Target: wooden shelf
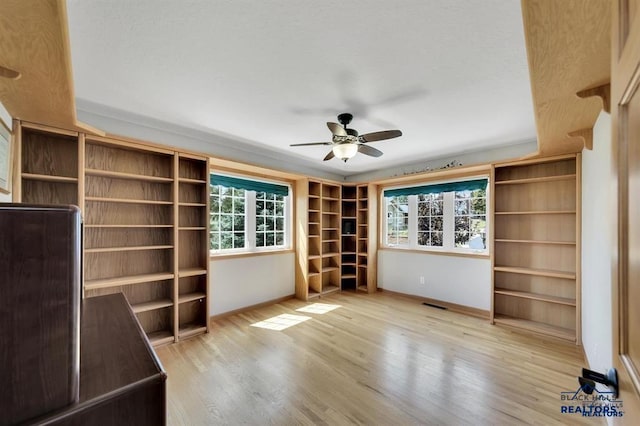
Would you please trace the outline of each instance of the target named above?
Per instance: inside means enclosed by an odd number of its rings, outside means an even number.
[[[576,341],[576,334],[574,330],[559,327],[525,319],[511,317],[504,315],[497,315],[493,318],[496,323],[523,329],[572,341]]]
[[[322,269],[322,273],[328,272],[340,269],[337,267],[329,266],[327,267],[323,267]]]
[[[318,199],[321,197],[318,195],[310,194],[309,193],[308,198]]]
[[[307,259],[308,258],[310,260],[317,259],[321,258],[321,255],[308,255]]]
[[[494,270],[498,272],[507,272],[519,274],[538,276],[547,277],[558,278],[571,279],[575,280],[577,274],[573,273],[560,271],[538,269],[519,267],[495,266]]]
[[[341,265],[344,266],[357,266],[357,263],[353,262],[342,262]]]
[[[189,277],[203,275],[207,274],[207,270],[206,269],[198,268],[184,268],[179,270],[178,275],[179,278]]]
[[[181,177],[177,180],[181,183],[196,184],[208,184],[208,181],[199,179],[194,179]]]
[[[144,312],[169,307],[174,305],[170,299],[159,299],[153,301],[145,302],[131,305],[133,311],[136,313]]]
[[[339,198],[323,196],[322,199],[325,200],[333,201],[337,201],[341,200]]]
[[[513,297],[517,297],[540,301],[571,306],[576,306],[576,301],[575,299],[559,297],[528,292],[505,289],[500,288],[496,288],[495,291],[496,294],[504,295]]]
[[[335,227],[323,227],[322,230],[325,231],[336,231],[340,229],[336,227]]]
[[[135,246],[113,247],[95,248],[85,249],[85,253],[98,253],[115,252],[129,251],[152,250],[171,249],[175,248],[171,245],[154,245],[152,246]]]
[[[134,199],[112,198],[104,197],[92,197],[88,196],[84,198],[86,201],[95,202],[121,203],[132,204],[138,204],[161,205],[172,205],[174,202],[170,201],[148,200]]]
[[[323,211],[322,214],[325,215],[339,215],[339,213],[337,212]],[[310,209],[309,211],[311,211]]]
[[[206,227],[179,227],[178,230],[181,231],[202,231],[206,230]]]
[[[173,178],[168,177],[152,176],[139,174],[120,172],[86,168],[85,171],[85,175],[90,176],[96,176],[117,178],[152,182],[172,182]]]
[[[575,174],[568,174],[564,175],[548,176],[541,177],[529,178],[517,179],[498,181],[495,182],[496,185],[525,184],[544,182],[549,182],[567,180],[575,180],[576,176]]]
[[[178,303],[180,304],[193,301],[204,299],[206,298],[206,293],[202,292],[194,292],[190,293],[187,293],[179,295]]]
[[[310,298],[319,297],[320,295],[321,294],[311,288],[309,288],[308,291],[308,298]]]
[[[86,280],[84,286],[86,290],[115,287],[119,286],[137,284],[149,282],[173,279],[175,274],[167,272],[165,273],[159,273],[135,275],[111,278],[90,280]]]
[[[324,243],[333,242],[337,242],[340,240],[338,239],[323,239],[322,242]]]
[[[78,179],[74,177],[59,176],[39,174],[26,173],[22,173],[22,178],[28,180],[44,181],[48,182],[69,183],[77,183]]]
[[[308,275],[308,277],[312,277],[320,275],[320,273],[318,272],[309,272]]]
[[[513,243],[532,244],[536,244],[559,245],[566,245],[575,246],[577,242],[561,241],[554,241],[532,240],[506,239],[496,239],[493,241],[503,243]]]
[[[173,228],[173,225],[167,225],[161,224],[157,225],[149,224],[142,224],[138,225],[134,224],[85,224],[84,227],[87,228]]]
[[[174,342],[174,337],[172,331],[158,331],[147,334],[148,339],[153,346],[158,346]]]
[[[344,279],[356,278],[356,274],[343,274],[341,277]]]
[[[357,290],[361,291],[368,292],[368,287],[365,285],[359,285],[358,287],[357,285]]]
[[[181,207],[206,207],[206,204],[204,203],[196,203],[184,202],[180,202],[177,204]]]
[[[342,251],[342,254],[345,255],[355,255],[358,254],[354,251]]]
[[[320,213],[320,210],[314,209],[308,209],[308,212],[316,213]]]
[[[207,329],[206,325],[201,324],[197,323],[190,323],[188,324],[180,325],[178,334],[179,338],[187,338],[199,334],[205,333]]]
[[[576,214],[576,210],[549,210],[547,211],[524,211],[502,212],[495,212],[496,215],[540,215],[563,214]]]
[[[320,225],[320,222],[308,222],[309,225]]]
[[[327,252],[322,254],[322,258],[336,257],[340,255],[340,253],[336,252]]]
[[[322,295],[327,294],[339,291],[340,289],[340,287],[336,285],[329,285],[327,286],[323,286],[322,291]]]

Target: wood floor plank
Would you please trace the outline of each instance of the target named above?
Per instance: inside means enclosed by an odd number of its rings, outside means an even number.
[[[297,424],[306,425],[365,424],[369,425],[428,424],[605,424],[597,419],[561,414],[560,392],[578,389],[577,377],[585,363],[580,348],[568,342],[525,334],[503,327],[490,325],[488,321],[426,306],[413,299],[383,292],[373,294],[337,293],[309,302],[290,300],[213,321],[210,333],[156,350],[168,374],[168,418],[171,425],[240,424]],[[281,314],[304,316],[310,319],[280,331],[250,326]],[[295,311],[314,302],[341,306],[324,314]]]

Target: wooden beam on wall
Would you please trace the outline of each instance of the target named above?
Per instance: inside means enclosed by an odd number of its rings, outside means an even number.
[[[602,108],[602,100],[592,96],[581,98],[575,94],[586,88],[593,88],[604,85],[610,80],[611,36],[611,2],[607,0],[522,0],[522,7],[525,37],[538,139],[539,156],[547,156],[581,151],[584,146],[584,137],[570,135],[574,130],[592,128]]]
[[[65,0],[3,0],[1,6],[0,25],[0,101],[13,118],[96,134],[104,133],[77,120],[73,82],[66,5]]]

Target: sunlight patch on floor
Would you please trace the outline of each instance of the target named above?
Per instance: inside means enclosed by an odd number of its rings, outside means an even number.
[[[324,314],[342,306],[340,305],[331,304],[317,303],[312,304],[295,310],[301,312],[319,314]]]
[[[287,314],[282,314],[250,325],[253,327],[256,327],[279,331],[283,330],[290,327],[311,319],[311,317],[297,315]]]

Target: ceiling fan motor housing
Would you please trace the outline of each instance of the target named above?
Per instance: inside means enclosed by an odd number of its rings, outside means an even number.
[[[353,115],[349,113],[342,113],[337,116],[339,123],[343,125],[346,129],[346,127],[352,120],[353,118]]]

